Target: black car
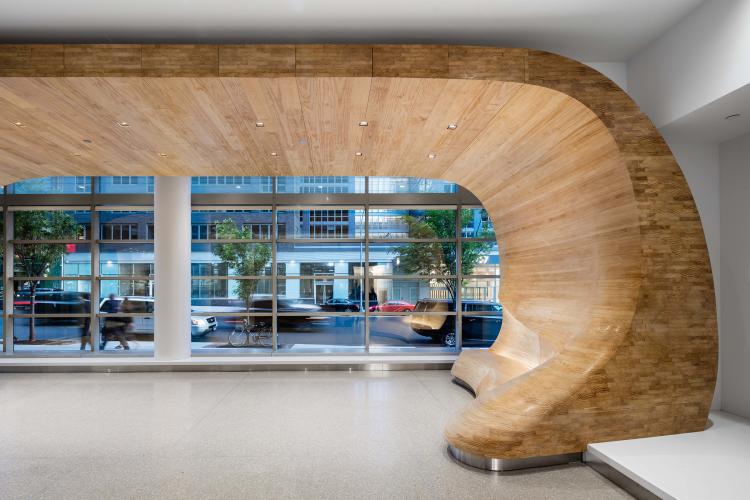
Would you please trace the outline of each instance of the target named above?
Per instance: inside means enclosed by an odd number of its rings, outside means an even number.
[[[277,325],[279,331],[288,330],[300,331],[316,329],[321,324],[329,319],[324,316],[316,316],[315,313],[320,313],[322,309],[319,305],[297,302],[289,299],[281,298],[277,298],[277,313],[283,313],[277,316]],[[272,297],[258,297],[253,299],[250,305],[249,313],[265,314],[272,314]],[[271,319],[269,315],[268,322]]]
[[[461,327],[463,347],[487,347],[494,341],[500,330],[502,323],[502,305],[496,302],[473,300],[462,300],[462,320]],[[456,347],[455,316],[445,315],[419,314],[423,313],[450,313],[455,312],[455,301],[443,299],[420,299],[415,306],[414,313],[410,319],[411,328],[417,334],[428,337],[449,347]]]
[[[360,306],[355,302],[348,299],[338,298],[333,298],[328,300],[323,304],[321,306],[322,310],[326,311],[339,312],[360,312]]]
[[[90,294],[86,292],[75,292],[52,289],[37,289],[34,298],[34,314],[78,314],[90,312]],[[14,312],[21,314],[30,314],[32,301],[31,293],[28,289],[24,289],[17,292],[14,297]]]

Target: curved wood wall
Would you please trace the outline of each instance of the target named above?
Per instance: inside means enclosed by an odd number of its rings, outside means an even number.
[[[0,183],[44,175],[410,175],[449,179],[467,187],[481,199],[495,221],[502,258],[505,319],[501,335],[489,352],[463,353],[453,371],[475,389],[478,398],[446,428],[447,441],[462,450],[494,458],[518,458],[580,451],[590,442],[701,430],[705,425],[716,378],[717,342],[713,281],[701,224],[686,181],[662,137],[622,89],[594,70],[560,56],[531,50],[448,46],[283,46],[46,45],[42,46],[0,46]],[[455,131],[445,129],[451,121],[460,124]]]

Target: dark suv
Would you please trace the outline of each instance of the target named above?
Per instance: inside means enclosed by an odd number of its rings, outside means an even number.
[[[502,305],[496,302],[473,300],[462,300],[462,321],[461,326],[463,347],[488,347],[498,335],[502,324]],[[455,313],[455,302],[447,299],[421,299],[416,304],[410,320],[410,326],[415,333],[428,337],[449,347],[456,347],[455,316],[449,315],[445,316],[419,313]]]

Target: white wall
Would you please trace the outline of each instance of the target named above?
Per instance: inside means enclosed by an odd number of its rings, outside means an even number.
[[[749,83],[750,79],[750,0],[708,0],[628,62],[627,75],[629,92],[657,126],[662,127]]]
[[[709,143],[698,143],[692,138],[672,136],[664,136],[668,143],[685,176],[697,206],[703,227],[711,263],[717,302],[717,315],[719,315],[721,288],[721,268],[720,261],[721,251],[720,212],[720,176],[719,145]],[[717,410],[721,405],[721,394],[722,388],[720,371],[712,407]],[[724,340],[720,329],[720,342]]]
[[[722,409],[750,419],[750,138],[750,133],[720,145],[721,245],[721,327],[722,331],[720,347],[721,356],[722,400]]]

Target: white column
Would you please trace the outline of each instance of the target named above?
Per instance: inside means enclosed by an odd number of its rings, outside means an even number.
[[[156,177],[154,193],[155,237],[155,358],[161,360],[177,360],[190,358],[191,349],[191,270],[190,266],[191,248],[191,216],[190,177]]]

